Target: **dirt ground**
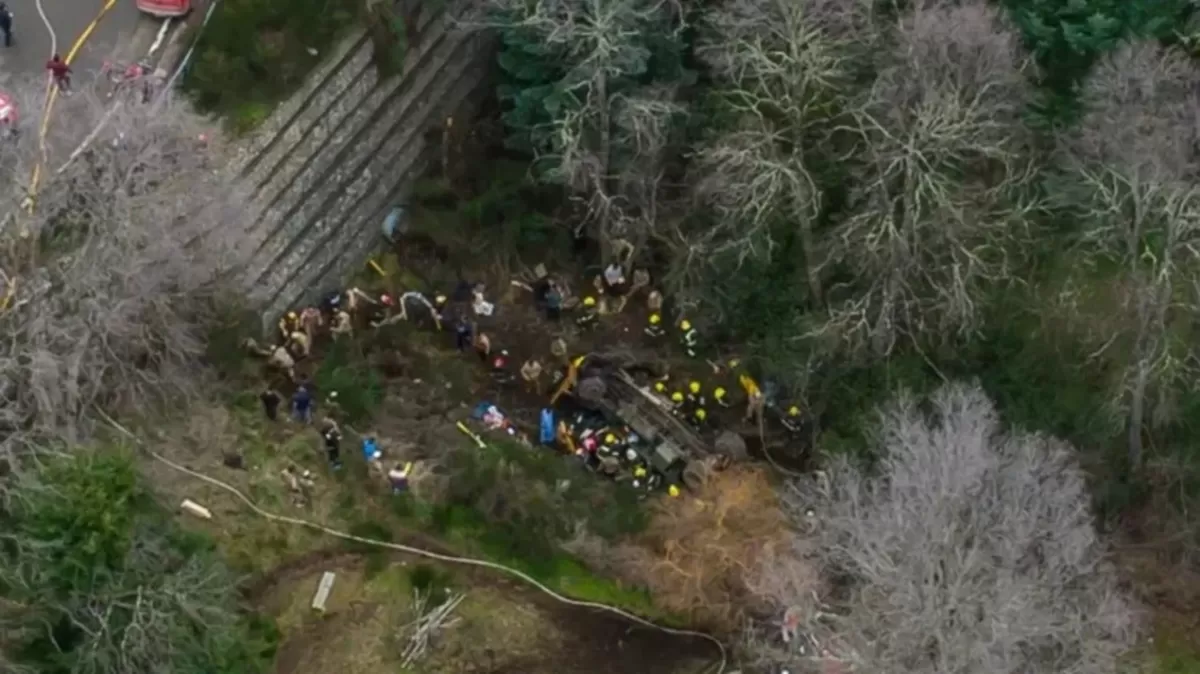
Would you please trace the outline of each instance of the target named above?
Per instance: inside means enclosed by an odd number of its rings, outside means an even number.
[[[279,650],[276,667],[277,674],[315,674],[333,671],[353,671],[359,674],[402,672],[416,674],[556,674],[563,671],[584,674],[623,674],[634,671],[649,674],[692,674],[710,665],[711,645],[634,627],[623,621],[599,613],[567,607],[529,589],[485,573],[448,569],[448,591],[466,594],[455,614],[460,621],[443,632],[426,658],[406,669],[399,666],[407,638],[406,625],[414,619],[410,575],[414,562],[399,554],[381,563],[354,553],[319,551],[291,563],[259,582],[250,594],[257,607],[275,617],[287,635]],[[324,614],[314,613],[309,604],[323,572],[333,571],[338,575]]]
[[[389,274],[385,279],[372,274],[363,277],[363,286],[397,295],[413,288],[431,297],[440,292],[451,298],[447,316],[469,315],[491,339],[493,353],[508,350],[514,373],[526,359],[538,358],[545,367],[540,395],[534,395],[520,382],[502,386],[485,375],[486,367],[470,352],[461,356],[474,367],[471,405],[485,398],[498,404],[505,412],[532,430],[553,386],[549,376],[556,362],[549,352],[552,340],[563,338],[572,356],[589,353],[619,354],[636,362],[651,363],[667,369],[675,386],[682,386],[692,379],[701,382],[708,396],[717,385],[728,390],[732,408],[707,404],[710,422],[704,433],[711,441],[720,430],[730,430],[744,437],[752,455],[762,458],[764,443],[773,458],[792,470],[807,470],[811,460],[809,441],[796,439],[769,418],[762,438],[756,424],[743,422],[745,400],[735,375],[727,370],[717,375],[704,359],[690,359],[680,350],[676,331],[668,329],[668,335],[656,340],[643,334],[649,312],[645,306],[645,291],[629,299],[623,312],[602,316],[596,328],[581,330],[575,324],[575,314],[566,310],[558,321],[550,321],[536,309],[532,292],[512,284],[514,280],[529,281],[533,273],[527,271],[519,280],[510,271],[496,267],[468,274],[449,252],[424,237],[404,241],[379,260]],[[497,305],[494,316],[475,316],[465,301],[454,301],[456,288],[463,283],[485,282],[487,299]],[[551,267],[550,272],[565,280],[577,296],[597,295],[588,276],[573,278]],[[442,333],[431,335],[432,344],[446,351],[453,351],[453,335],[448,320]]]

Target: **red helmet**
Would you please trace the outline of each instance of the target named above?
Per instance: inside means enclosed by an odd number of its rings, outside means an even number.
[[[380,297],[380,303],[385,306],[393,306],[394,302],[393,298],[387,294],[382,294]]]

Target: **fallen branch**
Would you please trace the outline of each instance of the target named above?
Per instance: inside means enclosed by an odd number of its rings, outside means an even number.
[[[448,620],[449,616],[465,597],[462,593],[450,595],[444,602],[431,610],[427,608],[429,595],[422,595],[418,589],[413,591],[413,605],[418,618],[404,627],[416,626],[402,655],[401,668],[407,668],[427,654],[431,642],[439,630],[454,626],[460,620],[456,618]]]

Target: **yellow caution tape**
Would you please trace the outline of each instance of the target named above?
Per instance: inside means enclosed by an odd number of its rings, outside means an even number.
[[[382,277],[386,277],[387,275],[386,271],[373,259],[369,259],[368,264]]]

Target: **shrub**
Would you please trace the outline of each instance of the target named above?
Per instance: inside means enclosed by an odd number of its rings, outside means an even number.
[[[225,0],[214,13],[210,22],[197,41],[195,59],[182,84],[202,110],[223,113],[247,110],[255,111],[253,115],[239,116],[239,126],[254,120],[260,121],[262,107],[277,102],[292,93],[356,19],[359,9],[359,0]]]

